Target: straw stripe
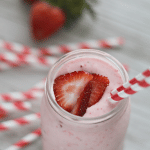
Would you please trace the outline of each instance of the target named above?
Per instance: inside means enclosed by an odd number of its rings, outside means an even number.
[[[136,84],[137,82],[141,87],[145,87],[146,86],[147,88],[147,85],[143,79],[148,78],[146,77],[150,77],[150,69],[145,70],[143,73],[141,73],[139,74],[128,82],[125,83],[116,89],[111,92],[112,95],[116,94],[116,93],[126,89],[127,88],[128,88],[132,85]]]
[[[10,64],[9,66],[9,64],[4,62],[0,62],[0,71],[2,71],[7,70],[12,68]]]
[[[37,129],[31,133],[30,133],[25,136],[19,141],[6,149],[4,150],[18,150],[25,147],[33,142],[40,136],[41,136],[41,132],[40,128],[38,129]]]
[[[83,49],[98,48],[112,48],[123,45],[124,41],[121,37],[117,37],[119,38],[112,38],[104,40],[93,40],[85,42],[79,43],[77,43],[73,44],[73,43],[65,45],[53,46],[52,46],[48,48],[40,49],[40,53],[43,55],[58,55],[62,54],[78,49]],[[54,52],[56,53],[53,53]]]
[[[2,59],[4,58],[0,56],[0,62],[1,60],[0,65],[0,71],[6,70],[16,67],[23,65],[21,64],[7,60],[8,59]],[[0,53],[0,55],[1,55],[1,54]]]
[[[8,42],[3,40],[0,40],[0,47],[8,50],[12,52],[23,54],[27,54],[40,55],[60,55],[76,49],[83,48],[111,48],[119,46],[123,44],[124,42],[124,40],[120,37],[113,37],[115,38],[111,38],[103,40],[93,40],[85,42],[79,43],[60,45],[56,46],[56,45],[51,46],[47,48],[33,48],[16,43],[12,42]]]
[[[138,92],[139,91],[144,89],[150,86],[150,78],[146,78],[149,79],[147,81],[143,80],[142,82],[146,82],[147,86],[143,87],[141,87],[138,83],[133,85],[132,86],[125,89],[113,95],[111,95],[111,99],[112,99],[116,101],[122,100],[123,99]]]
[[[0,102],[9,102],[20,101],[31,100],[39,98],[41,98],[43,94],[44,90],[45,83],[45,79],[44,79],[35,85],[29,90],[25,92],[14,92],[4,93],[0,94]]]
[[[150,69],[148,69],[142,73],[144,76],[149,77],[150,75]]]
[[[27,46],[17,43],[13,42],[9,42],[2,40],[0,40],[0,47],[10,51],[13,52],[25,54],[30,54],[30,51],[34,49],[30,48]]]
[[[41,98],[43,94],[43,90],[39,90],[38,92],[35,88],[35,90],[31,90],[26,92],[13,92],[2,94],[0,94],[0,102],[9,102],[20,101],[31,100],[39,98]]]
[[[36,113],[34,114],[30,114],[17,119],[5,121],[5,122],[0,123],[0,131],[3,131],[11,129],[15,127],[21,126],[32,123],[33,122],[37,120],[39,120],[40,116],[40,113]]]
[[[0,60],[7,63],[8,65],[13,66],[18,66],[22,64],[28,64],[36,66],[42,65],[43,66],[48,66],[48,67],[54,64],[58,59],[59,58],[53,57],[39,57],[32,55],[27,55],[15,54],[10,52],[6,52],[1,54],[0,55]]]
[[[28,102],[15,102],[13,103],[0,103],[0,113],[5,112],[10,112],[18,110],[26,111],[30,109],[31,108],[31,104]]]
[[[138,92],[139,91],[144,89],[150,86],[150,69],[145,70],[143,73],[138,74],[135,78],[132,79],[128,82],[124,84],[115,90],[111,92],[111,97],[107,98],[111,101],[119,101],[125,98]]]

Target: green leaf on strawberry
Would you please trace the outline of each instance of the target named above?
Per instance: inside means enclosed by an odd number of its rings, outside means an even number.
[[[85,0],[47,0],[45,1],[52,5],[56,6],[62,9],[66,15],[66,22],[65,26],[71,26],[74,22],[75,21],[81,17],[83,13],[83,12],[86,8],[90,13],[92,16],[93,18],[95,15],[95,13],[91,5],[91,3],[94,3],[98,0],[89,0],[89,2],[88,2]]]

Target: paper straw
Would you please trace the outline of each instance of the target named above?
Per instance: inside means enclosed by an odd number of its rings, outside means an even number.
[[[36,91],[38,90],[29,90],[31,91],[23,92],[11,92],[3,94],[0,94],[0,102],[11,102],[20,101],[24,101],[29,100],[27,101],[31,100],[41,98],[43,94],[43,91],[42,90]]]
[[[39,120],[40,116],[40,113],[34,113],[36,114],[31,114],[24,116],[23,117],[12,120],[5,121],[1,123],[0,124],[0,131],[4,131],[9,130],[13,128],[14,128],[28,124],[29,124],[38,120]]]
[[[12,52],[23,54],[27,54],[40,55],[61,55],[65,53],[69,52],[76,49],[89,48],[112,48],[117,47],[123,45],[124,41],[124,39],[120,37],[112,37],[114,38],[110,38],[102,40],[92,40],[85,42],[80,43],[76,43],[60,45],[56,46],[56,45],[45,48],[34,48],[17,43],[13,42],[9,42],[2,40],[0,40],[0,47],[8,50]]]
[[[17,54],[9,52],[4,52],[6,53],[1,53],[0,56],[0,61],[4,62],[11,66],[12,66],[16,65],[14,66],[25,64],[36,66],[47,66],[49,67],[55,63],[58,59],[59,58],[54,57],[50,56],[52,57],[39,57],[32,55],[27,55]]]
[[[13,103],[0,103],[0,114],[6,112],[11,112],[20,110],[25,111],[29,110],[31,107],[31,103],[27,102],[15,102]]]
[[[85,49],[102,48],[112,48],[117,47],[123,45],[124,41],[123,38],[119,37],[116,38],[111,38],[103,40],[92,40],[80,43],[73,43],[61,45],[55,46],[56,45],[52,46],[51,46],[47,48],[41,48],[39,52],[42,55],[61,55],[77,49]]]
[[[30,133],[25,136],[19,141],[14,144],[6,149],[4,150],[18,150],[25,147],[33,142],[39,137],[41,136],[41,131],[39,127],[38,129],[37,129],[31,133]]]
[[[37,99],[42,97],[43,96],[45,81],[45,79],[44,79],[38,83],[29,90],[25,92],[20,92],[16,91],[18,92],[14,92],[4,93],[0,94],[0,102],[8,102],[23,101]]]
[[[8,70],[12,68],[13,67],[9,64],[4,62],[0,62],[0,71]]]
[[[4,61],[6,60],[0,60],[1,61],[0,64],[0,71],[3,71],[8,70],[15,67],[21,66],[22,64],[15,63],[8,60]]]
[[[111,92],[111,97],[107,98],[111,101],[113,100],[115,101],[119,101],[125,98],[129,97],[129,96],[134,94],[141,90],[142,90],[150,86],[150,69],[146,69],[146,70],[136,76],[128,82],[125,83],[116,89]]]
[[[2,112],[0,109],[0,120],[6,117],[8,114],[7,112],[3,110]]]

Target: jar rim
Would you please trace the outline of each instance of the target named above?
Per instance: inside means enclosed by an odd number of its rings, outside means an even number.
[[[56,69],[62,63],[69,61],[68,59],[70,58],[70,59],[78,55],[86,55],[84,54],[100,55],[104,57],[109,60],[109,61],[114,63],[121,73],[122,76],[124,81],[123,81],[124,83],[128,81],[128,75],[122,64],[115,58],[107,53],[104,52],[99,50],[91,49],[77,49],[79,50],[75,50],[64,55],[53,65],[49,72],[48,76],[46,80],[46,86],[45,93],[48,98],[47,97],[48,102],[56,113],[60,115],[62,117],[70,121],[72,121],[78,123],[88,124],[97,123],[103,122],[111,118],[117,114],[127,106],[128,102],[128,98],[125,99],[119,102],[118,103],[116,107],[109,112],[101,116],[95,117],[90,117],[92,118],[86,117],[82,117],[74,115],[66,111],[58,105],[56,101],[52,95],[53,95],[53,89],[52,87],[54,79],[50,77],[53,76],[56,72],[55,68]]]

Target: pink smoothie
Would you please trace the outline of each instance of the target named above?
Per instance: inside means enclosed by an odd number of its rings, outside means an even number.
[[[101,116],[111,111],[116,105],[117,104],[109,104],[111,103],[107,101],[107,99],[110,95],[110,92],[116,88],[123,83],[123,80],[117,69],[115,68],[110,64],[101,60],[100,60],[93,58],[81,58],[69,62],[65,64],[64,65],[59,71],[57,75],[57,76],[61,75],[75,71],[83,71],[91,73],[94,73],[108,77],[108,78],[110,82],[109,86],[107,87],[105,92],[103,96],[99,102],[92,106],[88,108],[86,114],[83,116],[86,117],[96,117]]]
[[[94,123],[80,123],[78,119],[74,121],[70,121],[56,112],[52,106],[49,106],[49,102],[50,98],[45,94],[42,101],[41,111],[42,123],[43,146],[43,150],[122,150],[123,142],[129,121],[130,109],[129,99],[126,99],[126,103],[124,107],[121,108],[119,113],[117,113],[111,117],[108,117],[108,113],[112,114],[114,110],[119,104],[118,103],[112,104],[106,99],[110,96],[111,91],[116,88],[124,82],[122,75],[118,69],[110,61],[103,58],[98,59],[97,57],[90,57],[78,58],[68,61],[60,66],[56,74],[55,73],[55,78],[63,74],[69,73],[75,71],[85,71],[90,73],[94,73],[108,77],[110,83],[105,92],[103,96],[98,103],[88,108],[85,114],[82,118],[88,119],[98,117],[102,117],[101,121]],[[52,96],[54,99],[54,95],[52,92]],[[102,120],[104,116],[106,119]],[[59,110],[59,105],[58,108]]]

